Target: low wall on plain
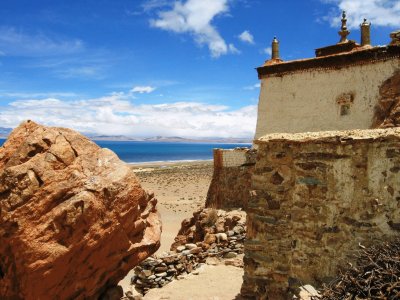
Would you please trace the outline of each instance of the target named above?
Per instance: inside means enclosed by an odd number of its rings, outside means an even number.
[[[239,208],[246,209],[249,198],[249,194],[251,185],[251,179],[256,157],[256,152],[254,149],[244,148],[238,148],[229,150],[223,149],[214,149],[214,172],[208,193],[206,203],[206,207],[229,210]]]
[[[362,247],[388,240],[400,233],[400,128],[385,129],[289,134],[271,134],[257,140],[258,154],[251,181],[252,189],[247,208],[247,239],[245,243],[245,271],[242,294],[253,299],[286,299],[295,291],[297,286],[308,283],[317,286],[332,279],[340,268],[354,261],[354,254]]]

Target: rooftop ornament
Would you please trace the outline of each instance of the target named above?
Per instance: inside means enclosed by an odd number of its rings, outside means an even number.
[[[361,25],[360,23],[361,35],[361,46],[370,46],[371,44],[370,31],[371,23],[367,22],[367,20],[368,19],[364,18],[364,21]]]
[[[276,64],[283,62],[283,61],[281,58],[280,60],[279,42],[277,38],[275,37],[274,36],[271,46],[271,50],[272,48],[271,55],[271,59],[270,59],[266,61],[265,62],[263,66],[271,65]]]
[[[346,11],[344,11],[342,12],[342,16],[341,23],[342,23],[341,27],[341,31],[339,31],[339,36],[340,34],[341,38],[338,44],[350,42],[349,41],[347,38],[347,37],[350,33],[347,28],[347,24]]]
[[[399,45],[400,43],[400,30],[398,30],[393,32],[390,34],[391,40],[392,38],[390,45]]]
[[[279,46],[279,42],[275,36],[272,42],[272,55],[271,59],[280,59]]]

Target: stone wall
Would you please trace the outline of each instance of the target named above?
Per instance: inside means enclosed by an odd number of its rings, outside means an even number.
[[[246,208],[248,202],[251,183],[251,178],[254,167],[256,155],[256,151],[246,148],[237,148],[232,150],[218,149],[214,149],[214,172],[212,181],[208,193],[206,203],[206,207],[209,207],[228,210],[235,208]]]
[[[290,134],[270,134],[258,140],[258,155],[252,179],[252,191],[247,210],[247,240],[245,244],[245,271],[242,294],[254,299],[286,299],[298,285],[310,283],[316,285],[330,281],[340,267],[354,260],[353,254],[363,246],[379,243],[399,234],[400,226],[400,128],[386,129]]]
[[[266,75],[261,78],[261,88],[258,109],[258,116],[255,139],[270,133],[285,132],[293,133],[300,132],[336,130],[368,129],[373,127],[375,113],[374,109],[379,103],[381,86],[400,69],[400,62],[398,57],[382,60],[372,61],[367,63],[344,66],[332,68],[314,68],[289,72],[282,74],[274,74]],[[321,58],[314,61],[325,60]]]

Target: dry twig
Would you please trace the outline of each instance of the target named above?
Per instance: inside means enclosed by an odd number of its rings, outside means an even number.
[[[336,280],[324,287],[320,294],[321,296],[312,298],[315,300],[347,300],[370,299],[381,299],[389,300],[400,299],[400,238],[392,242],[379,245],[366,249],[364,246],[357,256],[357,262],[355,266],[350,265],[350,268],[345,272],[340,274]]]

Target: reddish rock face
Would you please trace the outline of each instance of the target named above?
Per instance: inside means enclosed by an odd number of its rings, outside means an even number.
[[[372,128],[383,128],[400,127],[400,71],[396,71],[391,78],[389,78],[383,83],[379,90],[380,96],[378,103],[375,107],[375,114],[373,123]]]
[[[14,130],[5,144],[0,149],[0,299],[72,299],[95,298],[108,286],[116,284],[136,265],[156,251],[160,245],[161,223],[155,207],[157,200],[143,190],[133,172],[110,150],[100,148],[88,139],[69,129],[43,127],[28,120]]]

